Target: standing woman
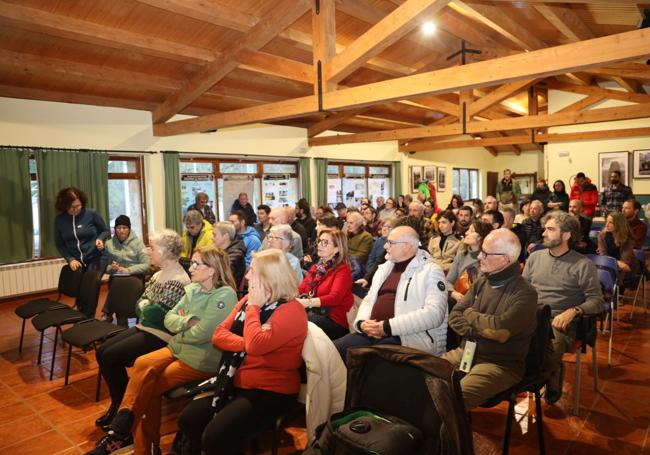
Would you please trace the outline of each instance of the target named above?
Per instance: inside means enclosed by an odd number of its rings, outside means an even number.
[[[440,266],[446,274],[451,267],[455,258],[457,252],[462,243],[460,239],[455,234],[455,228],[457,221],[456,217],[452,211],[448,210],[441,214],[438,220],[438,230],[439,234],[431,239],[428,246],[428,250],[432,257],[433,262]]]
[[[347,313],[353,304],[354,298],[352,292],[352,273],[349,263],[346,234],[337,229],[324,229],[319,234],[317,244],[319,261],[310,268],[306,276],[300,285],[298,290],[301,298],[296,299],[307,309],[309,320],[317,325],[333,340],[349,333],[347,318]]]
[[[167,312],[164,318],[165,328],[173,334],[167,346],[139,357],[130,371],[130,379],[120,408],[111,424],[111,430],[98,444],[88,455],[102,455],[124,449],[134,442],[134,455],[161,453],[159,449],[162,393],[172,388],[193,380],[210,378],[219,368],[222,352],[212,346],[211,339],[216,327],[230,314],[236,303],[235,285],[227,253],[213,246],[204,246],[195,251],[191,260],[190,272],[192,283],[185,287],[185,294],[174,308]]]
[[[96,356],[100,372],[108,386],[111,398],[111,405],[105,414],[96,420],[96,425],[107,428],[115,416],[121,404],[129,379],[126,369],[140,356],[165,347],[172,336],[163,324],[166,313],[174,307],[185,294],[185,286],[190,284],[190,279],[178,261],[184,244],[179,235],[174,231],[166,229],[150,236],[150,247],[146,249],[152,264],[160,268],[152,277],[136,306],[136,313],[140,322],[135,326],[111,338],[96,349]]]
[[[68,187],[59,191],[56,198],[55,206],[59,214],[55,217],[54,224],[55,242],[57,249],[73,271],[82,268],[90,268],[103,271],[106,265],[102,263],[102,253],[104,249],[104,241],[110,237],[110,231],[102,218],[94,209],[86,208],[88,198],[84,192],[74,187]]]
[[[547,206],[549,210],[560,210],[568,213],[569,201],[569,196],[566,191],[565,186],[562,180],[556,180],[553,185],[554,191],[550,193],[548,201]]]
[[[604,256],[610,256],[615,258],[620,272],[621,272],[619,284],[622,284],[630,275],[637,265],[637,261],[634,255],[632,234],[625,216],[619,212],[613,212],[607,215],[605,227],[600,233],[598,237],[598,245],[597,254]]]
[[[275,249],[253,253],[253,259],[247,275],[249,282],[249,293],[217,328],[212,339],[214,346],[224,352],[223,360],[218,374],[213,380],[216,386],[215,395],[191,401],[179,416],[179,427],[185,436],[192,441],[193,453],[199,453],[199,447],[208,455],[240,453],[247,439],[254,435],[257,429],[271,424],[294,403],[300,388],[300,378],[299,369],[302,362],[302,347],[307,334],[307,319],[304,309],[296,299],[297,283],[285,256]]]

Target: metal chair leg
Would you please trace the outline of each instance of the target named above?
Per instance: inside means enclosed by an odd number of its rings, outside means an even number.
[[[539,389],[535,389],[535,395],[536,413],[538,432],[538,439],[539,451],[540,455],[545,455],[544,427],[543,424],[543,417],[541,401],[541,397]]]
[[[42,356],[42,351],[44,339],[44,330],[40,332],[40,339],[38,355],[37,360],[37,365],[39,365],[41,364]]]
[[[598,369],[597,352],[596,345],[595,342],[592,348],[592,370],[594,386],[594,390],[597,394],[599,391],[598,385],[599,377],[598,373]]]
[[[49,380],[52,380],[53,376],[53,371],[54,367],[57,348],[58,336],[58,330],[59,329],[55,330],[55,335],[52,352],[52,356]]]
[[[23,345],[25,328],[26,323],[26,319],[23,319],[22,321],[22,325],[20,337],[19,346],[19,353],[22,353],[22,349]]]
[[[611,358],[613,339],[613,325],[611,325],[609,334],[608,349],[608,367],[611,367]]]
[[[576,350],[576,376],[574,390],[574,404],[573,415],[578,415],[579,411],[580,393],[581,366],[581,348]]]
[[[514,409],[516,397],[510,397],[508,409],[506,427],[506,432],[504,437],[502,453],[504,455],[508,455],[509,451],[510,442],[512,429],[512,422],[514,418]]]
[[[69,344],[68,354],[67,359],[66,367],[65,380],[64,385],[68,385],[69,383],[69,375],[71,363],[72,349],[72,344]]]

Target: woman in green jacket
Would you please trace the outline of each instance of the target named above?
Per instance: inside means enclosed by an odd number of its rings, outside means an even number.
[[[185,287],[185,295],[175,307],[165,314],[164,327],[173,334],[166,347],[137,358],[131,371],[130,378],[120,409],[111,424],[111,430],[89,454],[101,455],[120,450],[134,443],[134,454],[139,455],[159,453],[161,402],[162,394],[169,389],[190,381],[212,377],[217,370],[221,359],[221,352],[212,346],[211,339],[217,325],[226,318],[236,304],[235,284],[233,279],[227,254],[213,245],[197,249],[192,257],[190,268],[192,284]]]

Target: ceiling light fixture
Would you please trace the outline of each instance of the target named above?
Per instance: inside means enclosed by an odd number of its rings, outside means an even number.
[[[426,21],[422,26],[422,30],[424,34],[428,35],[432,35],[436,30],[436,25],[435,23],[431,21]]]

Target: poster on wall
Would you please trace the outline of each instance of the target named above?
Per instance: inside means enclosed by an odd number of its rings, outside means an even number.
[[[437,170],[437,191],[440,192],[444,192],[446,189],[446,167],[438,167]]]
[[[347,178],[343,180],[343,185],[342,189],[343,197],[343,202],[348,206],[354,206],[358,207],[361,201],[366,195],[366,187],[365,178]]]
[[[291,184],[290,176],[281,174],[272,174],[270,175],[265,175],[263,179],[262,194],[262,200],[264,204],[268,205],[272,208],[285,207],[289,205],[296,200],[295,190]]]
[[[629,187],[630,182],[629,175],[629,155],[627,151],[623,151],[621,152],[609,152],[599,153],[599,187],[602,192],[609,184],[610,173],[614,171],[619,171],[621,175],[620,182]]]
[[[646,149],[644,150],[635,150],[633,153],[633,166],[634,178],[650,178],[650,149]]]
[[[341,186],[341,179],[337,177],[338,178],[328,178],[328,187],[327,200],[329,205],[334,208],[336,204],[343,201],[342,191]]]
[[[206,193],[209,198],[208,204],[214,211],[215,183],[213,174],[205,174],[197,173],[195,174],[181,174],[181,201],[183,213],[184,214],[189,206],[195,203],[196,195],[197,193],[202,192]]]
[[[418,193],[418,187],[422,181],[423,177],[423,166],[410,166],[411,186],[411,193]]]
[[[375,199],[379,196],[381,196],[385,198],[388,197],[388,179],[384,178],[368,178],[368,197]]]

